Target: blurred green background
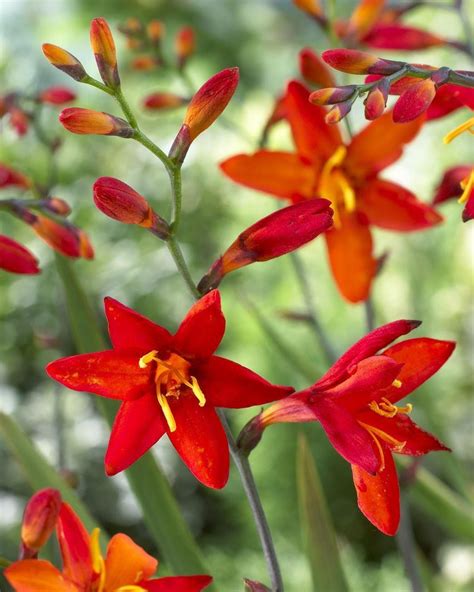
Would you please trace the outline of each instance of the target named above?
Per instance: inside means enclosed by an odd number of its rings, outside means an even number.
[[[43,0],[0,0],[0,94],[15,89],[33,93],[55,83],[67,86],[79,94],[76,105],[120,114],[110,97],[78,84],[50,66],[42,56],[40,44],[47,41],[69,49],[92,73],[96,71],[87,36],[91,18],[105,16],[116,34],[123,87],[146,133],[167,150],[180,124],[181,113],[149,115],[141,107],[142,98],[154,90],[187,91],[181,80],[171,73],[131,71],[132,56],[116,26],[132,15],[146,22],[156,17],[166,24],[165,52],[171,53],[173,34],[186,23],[196,30],[198,50],[188,66],[188,75],[196,87],[221,68],[238,65],[242,81],[225,117],[195,142],[184,165],[184,207],[180,241],[196,281],[243,228],[276,207],[270,197],[236,186],[220,174],[216,163],[235,153],[254,150],[275,96],[284,88],[285,81],[297,75],[297,54],[305,45],[322,51],[328,44],[319,29],[287,0]],[[108,532],[125,531],[152,553],[160,557],[142,523],[139,510],[123,476],[106,479],[102,464],[109,431],[93,406],[93,397],[64,390],[45,377],[44,366],[50,360],[74,352],[53,253],[19,222],[2,215],[0,232],[18,238],[39,256],[43,272],[38,278],[0,274],[0,410],[13,415],[52,463],[67,468],[78,477],[77,491]],[[422,463],[463,497],[470,499],[474,493],[473,468],[472,347],[473,343],[473,226],[461,224],[461,207],[454,202],[444,205],[445,223],[428,232],[405,235],[376,232],[376,254],[389,253],[387,262],[373,289],[377,324],[401,318],[419,318],[425,322],[416,333],[459,342],[452,360],[413,398],[415,420],[447,442],[454,452],[426,456]],[[65,142],[58,159],[59,181],[54,193],[73,205],[72,220],[88,231],[97,253],[93,262],[78,261],[73,264],[102,320],[101,299],[108,294],[173,330],[189,306],[191,300],[164,247],[139,228],[121,225],[105,217],[92,206],[91,187],[97,176],[117,176],[151,200],[160,213],[169,214],[169,190],[166,172],[140,145],[117,138],[68,135],[58,123],[56,109],[44,109],[44,124]],[[220,353],[250,367],[274,382],[303,387],[309,382],[275,347],[244,302],[251,300],[316,379],[328,366],[308,326],[285,319],[283,313],[305,310],[289,257],[237,271],[221,285],[228,328]],[[240,590],[242,576],[265,580],[265,566],[236,471],[222,492],[207,491],[192,478],[165,439],[153,449],[169,479],[221,591]],[[349,467],[332,449],[317,424],[306,427],[341,545],[344,569],[352,592],[409,591],[394,539],[379,534],[358,512]],[[270,429],[250,458],[272,529],[289,592],[311,590],[309,566],[302,550],[295,481],[296,426],[280,426]],[[445,168],[473,160],[472,139],[466,134],[447,147],[442,144],[443,135],[466,118],[466,112],[459,112],[426,126],[398,163],[383,173],[429,201]],[[468,591],[474,584],[474,549],[454,529],[443,526],[420,505],[410,505],[415,535],[430,591]],[[348,305],[339,297],[327,267],[323,241],[317,240],[302,250],[320,317],[340,353],[364,333],[364,307]],[[0,556],[15,557],[22,509],[30,491],[20,467],[0,442]],[[2,123],[0,142],[0,160],[43,181],[47,176],[48,156],[31,133],[20,139]],[[453,38],[463,38],[456,13],[424,7],[410,14],[408,21]],[[466,56],[446,48],[406,55],[408,60],[468,69]],[[292,145],[284,122],[271,133],[270,147],[286,149]],[[236,432],[257,410],[231,413]],[[337,16],[349,15],[354,3],[337,0]],[[356,130],[365,125],[360,104],[351,115]]]

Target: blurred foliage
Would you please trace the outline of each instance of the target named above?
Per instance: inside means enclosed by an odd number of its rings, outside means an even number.
[[[196,86],[222,67],[239,65],[243,81],[225,117],[193,144],[184,168],[184,208],[180,239],[195,280],[244,227],[275,208],[272,198],[235,186],[220,174],[216,163],[237,152],[253,150],[274,98],[289,78],[297,74],[297,53],[304,45],[323,50],[327,41],[314,24],[286,0],[118,0],[17,0],[0,4],[0,73],[3,90],[20,88],[30,93],[52,84],[66,85],[78,93],[77,105],[119,113],[111,98],[77,84],[47,64],[39,48],[46,41],[63,46],[79,57],[89,71],[96,71],[88,43],[88,24],[94,16],[105,16],[114,28],[127,17],[158,18],[166,23],[168,50],[174,33],[182,25],[191,24],[197,32],[198,52],[189,65],[188,75]],[[0,274],[0,408],[14,416],[53,464],[62,463],[78,477],[78,495],[110,534],[122,530],[159,557],[123,476],[106,479],[101,465],[109,433],[88,396],[65,391],[46,378],[43,368],[49,360],[74,352],[53,253],[16,220],[2,216],[0,231],[23,241],[40,257],[43,273],[38,278]],[[440,453],[424,459],[422,463],[467,500],[473,496],[472,400],[473,288],[473,226],[461,224],[460,206],[453,201],[444,207],[445,223],[430,231],[403,236],[381,231],[376,237],[377,253],[389,252],[388,261],[375,287],[374,298],[378,324],[398,318],[423,318],[424,324],[417,334],[456,340],[459,346],[449,364],[416,394],[414,417],[450,445],[454,454]],[[73,263],[101,318],[101,297],[109,294],[173,330],[191,302],[164,248],[141,229],[117,224],[92,207],[91,186],[99,175],[117,176],[154,201],[157,210],[168,215],[169,191],[165,171],[142,147],[124,139],[67,135],[59,126],[54,109],[45,109],[44,120],[51,135],[60,135],[65,143],[59,154],[56,194],[73,205],[72,219],[89,232],[97,253],[94,261]],[[303,310],[303,303],[288,257],[240,270],[223,283],[222,290],[228,329],[220,353],[253,368],[270,380],[300,388],[308,383],[291,363],[277,352],[239,295],[246,294],[317,378],[327,365],[309,329],[303,324],[283,319],[281,312]],[[203,489],[186,470],[165,440],[154,448],[216,580],[225,583],[225,591],[241,590],[241,575],[262,580],[264,566],[251,517],[236,473],[222,494]],[[351,592],[408,591],[394,541],[377,532],[358,512],[349,467],[331,448],[318,425],[306,429],[343,551],[343,564]],[[310,570],[303,553],[299,524],[295,473],[296,427],[280,425],[269,430],[251,458],[290,592],[310,589]],[[385,172],[428,202],[445,167],[473,160],[467,136],[446,147],[441,144],[442,135],[466,118],[459,112],[427,126],[398,163]],[[473,551],[418,506],[412,508],[416,542],[429,574],[430,590],[465,591],[474,584]],[[323,323],[340,352],[365,332],[363,307],[346,305],[339,296],[328,271],[322,241],[316,241],[301,251]],[[180,123],[180,112],[155,116],[140,112],[141,99],[152,90],[187,91],[182,82],[169,74],[132,72],[123,37],[116,35],[124,89],[148,134],[167,149]],[[0,441],[1,555],[15,557],[21,511],[30,490],[19,467]],[[48,156],[31,134],[19,140],[6,126],[1,131],[0,160],[43,180],[47,174]],[[410,14],[409,20],[454,37],[463,35],[455,14],[424,7]],[[446,48],[418,53],[414,61],[468,68],[467,57]],[[280,124],[270,136],[271,147],[290,147],[286,124]],[[237,431],[256,411],[248,410],[231,414]],[[353,3],[337,2],[337,16],[349,13]],[[352,117],[355,129],[364,125],[360,105]]]

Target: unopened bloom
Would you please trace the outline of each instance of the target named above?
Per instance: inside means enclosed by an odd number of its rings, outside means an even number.
[[[20,274],[36,274],[40,272],[37,259],[28,249],[16,241],[4,235],[0,235],[0,269],[13,273]]]
[[[198,288],[202,293],[218,286],[224,275],[237,269],[258,261],[266,261],[283,255],[297,249],[313,239],[332,225],[332,212],[329,201],[317,198],[299,203],[279,210],[260,220],[242,232],[227,250],[211,267],[199,284]]]
[[[54,531],[61,507],[61,496],[58,490],[47,488],[38,491],[31,497],[25,509],[22,522],[21,533],[21,557],[24,559],[35,556],[44,545]]]
[[[420,322],[399,320],[375,329],[355,344],[312,386],[272,405],[252,421],[249,430],[257,433],[273,423],[319,421],[333,446],[351,465],[359,507],[368,519],[385,534],[393,535],[397,532],[400,517],[398,480],[392,452],[416,457],[434,450],[450,450],[432,435],[419,428],[409,417],[413,407],[411,402],[399,407],[399,401],[409,395],[441,368],[454,350],[455,343],[425,338],[416,338],[402,341],[377,353],[399,337],[419,326]]]
[[[369,92],[364,102],[365,108],[365,118],[371,121],[376,119],[382,115],[385,109],[387,103],[389,86],[384,78],[380,83],[373,87]]]
[[[107,113],[81,108],[67,108],[62,111],[59,117],[59,121],[68,131],[78,134],[86,134],[111,135],[128,138],[133,136],[134,131],[126,121]]]
[[[175,50],[179,69],[182,69],[189,58],[195,51],[196,44],[194,31],[191,27],[187,26],[180,29],[176,35],[175,40]]]
[[[229,454],[227,438],[214,407],[241,408],[264,404],[290,394],[293,388],[273,385],[246,368],[214,354],[224,334],[225,320],[221,310],[219,294],[215,289],[194,304],[184,319],[175,335],[111,298],[105,298],[105,307],[113,349],[105,351],[68,357],[50,363],[46,370],[51,377],[67,387],[82,392],[88,392],[122,401],[114,424],[105,458],[106,474],[113,475],[129,467],[149,449],[166,433],[182,459],[198,480],[209,487],[222,488],[227,482],[229,471]]]
[[[55,105],[58,105],[73,101],[76,99],[76,94],[67,88],[62,86],[52,86],[42,91],[39,95],[39,100],[43,103],[47,103]]]
[[[92,259],[94,254],[89,240],[86,234],[81,230],[72,225],[65,222],[61,224],[43,215],[30,213],[24,221],[31,225],[36,234],[41,238],[52,248],[62,254],[69,257],[76,258],[81,257],[87,259]]]
[[[348,86],[336,87],[331,87],[319,89],[313,92],[309,96],[309,101],[316,105],[331,105],[343,102],[353,97],[356,86],[354,85],[346,85]]]
[[[405,63],[397,61],[383,59],[368,53],[357,50],[347,49],[331,49],[323,52],[322,57],[325,62],[337,70],[348,73],[355,74],[374,74],[389,75],[399,71]]]
[[[152,43],[156,45],[160,42],[163,37],[165,32],[165,27],[162,21],[155,19],[148,23],[147,28],[147,33],[148,37]]]
[[[0,163],[0,188],[13,187],[18,187],[26,189],[31,186],[31,180],[22,173],[4,164]]]
[[[150,110],[161,110],[180,107],[181,106],[187,104],[189,100],[185,98],[170,92],[163,91],[150,94],[144,99],[143,103],[146,108]]]
[[[393,120],[398,123],[404,123],[417,118],[429,108],[436,95],[436,83],[430,78],[420,80],[415,84],[411,85],[400,97],[395,104],[393,111]]]
[[[74,79],[78,81],[82,81],[88,76],[81,62],[73,55],[62,48],[52,44],[46,43],[42,45],[42,50],[45,56],[52,65],[61,70]]]
[[[336,83],[329,69],[320,57],[311,48],[305,48],[299,52],[299,66],[300,72],[305,81],[309,83],[323,88],[330,87],[335,87]]]
[[[90,40],[100,74],[104,83],[112,88],[117,88],[120,84],[120,80],[118,70],[115,45],[111,30],[104,18],[96,18],[92,20],[90,30]]]
[[[147,553],[125,534],[119,533],[114,535],[108,544],[105,559],[102,554],[99,540],[100,532],[98,527],[89,534],[77,515],[68,504],[62,503],[57,523],[56,532],[63,564],[62,572],[48,561],[37,559],[25,559],[13,563],[4,570],[5,577],[16,592],[83,592],[87,591],[108,592],[154,592],[167,590],[175,592],[199,592],[208,586],[212,580],[210,576],[200,575],[153,578],[159,562]]]
[[[293,4],[297,7],[311,16],[315,18],[320,21],[325,20],[323,6],[320,0],[293,0]]]
[[[146,199],[127,184],[117,179],[110,177],[101,177],[94,183],[93,190],[94,202],[98,209],[108,216],[123,223],[139,225],[158,235],[160,238],[165,239],[169,236],[169,227],[165,220],[156,214]]]

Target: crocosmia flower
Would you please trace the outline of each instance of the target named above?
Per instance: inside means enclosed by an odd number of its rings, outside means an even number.
[[[153,578],[159,562],[147,553],[126,535],[121,533],[114,535],[109,542],[105,558],[102,555],[99,542],[100,531],[97,527],[90,535],[79,518],[68,504],[63,503],[59,515],[56,531],[63,563],[63,570],[59,571],[51,562],[39,559],[26,559],[14,562],[4,570],[5,577],[16,592],[180,592],[199,592],[207,587],[213,579],[209,576],[201,575]]]
[[[285,422],[319,421],[335,449],[351,464],[359,507],[364,514],[379,530],[391,536],[396,533],[400,519],[399,486],[392,452],[416,457],[434,450],[450,450],[432,435],[422,430],[409,418],[413,408],[411,402],[399,405],[400,401],[415,390],[441,368],[450,356],[455,346],[453,342],[422,338],[404,340],[377,353],[399,337],[419,326],[420,322],[400,320],[375,329],[350,348],[314,385],[274,404],[253,420],[246,429],[250,435],[274,423]]]
[[[380,172],[400,158],[405,145],[415,137],[423,123],[423,118],[404,124],[393,123],[391,112],[387,112],[355,135],[348,145],[344,144],[338,125],[327,124],[325,120],[327,113],[323,107],[309,104],[309,91],[298,82],[290,82],[286,96],[286,116],[290,124],[296,151],[292,152],[262,150],[250,155],[241,154],[230,158],[221,164],[222,171],[237,183],[289,200],[294,203],[317,196],[330,200],[334,213],[334,226],[325,233],[332,272],[341,293],[349,301],[355,303],[367,299],[377,266],[373,251],[371,226],[402,232],[426,229],[440,222],[442,218],[434,209],[418,200],[412,192],[397,183],[380,178]]]
[[[216,412],[215,407],[241,408],[264,404],[287,395],[293,391],[291,387],[274,386],[245,367],[214,354],[224,334],[225,320],[221,310],[219,293],[214,290],[194,304],[184,319],[175,335],[111,298],[106,298],[105,307],[113,349],[106,351],[63,358],[48,365],[47,372],[54,379],[73,390],[89,392],[122,401],[113,427],[105,460],[106,474],[113,475],[125,469],[138,459],[166,433],[179,454],[196,478],[209,487],[222,488],[227,482],[229,470],[229,455],[226,435]]]

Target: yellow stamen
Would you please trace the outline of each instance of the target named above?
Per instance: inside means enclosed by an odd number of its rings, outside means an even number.
[[[200,387],[197,380],[194,376],[191,376],[192,384],[190,387],[193,393],[198,400],[200,408],[204,406],[206,402],[206,400],[205,396]],[[184,383],[187,384],[189,387],[189,383]]]
[[[401,388],[402,384],[402,381],[396,379],[392,382],[392,386],[396,388]]]
[[[396,452],[401,452],[406,444],[406,441],[400,441],[394,438],[385,432],[379,429],[372,426],[359,421],[359,424],[367,430],[374,440],[376,444],[380,457],[381,467],[380,465],[379,471],[384,471],[385,465],[383,450],[379,440],[380,439],[386,442],[392,446]]]
[[[348,212],[354,211],[356,207],[355,193],[352,187],[343,173],[337,170],[334,174],[334,178],[339,187],[342,192],[345,207]]]
[[[118,588],[113,591],[115,592],[146,592],[146,589],[136,585],[126,585]]]
[[[160,394],[162,393],[157,393],[157,399],[161,407],[169,428],[170,432],[176,431],[176,422],[168,402],[167,396]]]
[[[397,413],[408,414],[411,412],[413,408],[412,404],[408,403],[405,407],[398,407],[390,402],[387,398],[382,398],[380,403],[373,401],[369,404],[369,408],[376,413],[384,417],[393,418]]]
[[[465,203],[468,199],[472,190],[474,189],[474,168],[470,173],[469,177],[463,180],[460,185],[463,190],[463,192],[458,201],[460,203]]]
[[[105,563],[101,553],[99,537],[100,537],[100,529],[95,527],[91,534],[90,539],[90,550],[92,562],[92,567],[94,572],[100,576],[98,585],[97,592],[103,592],[105,583]]]
[[[156,360],[156,356],[159,352],[157,350],[153,350],[148,353],[140,358],[139,361],[139,367],[143,369],[144,368],[152,361]]]
[[[474,116],[465,122],[458,126],[450,132],[442,139],[445,144],[449,143],[454,139],[466,131],[474,135]]]
[[[356,205],[356,195],[350,183],[342,170],[333,170],[341,166],[347,154],[347,148],[344,146],[339,146],[329,159],[325,163],[320,174],[319,181],[317,188],[317,193],[322,197],[330,200],[334,213],[334,227],[340,228],[340,216],[339,209],[343,204],[347,212],[355,211]]]

